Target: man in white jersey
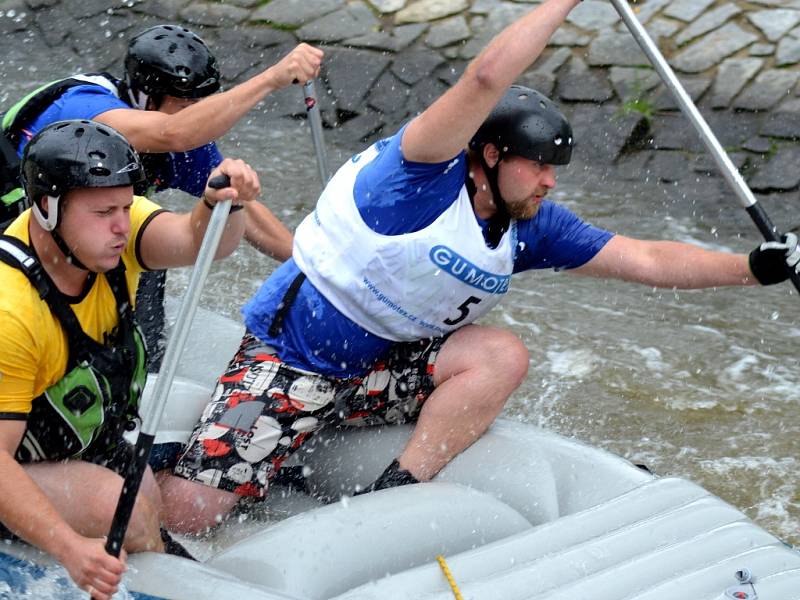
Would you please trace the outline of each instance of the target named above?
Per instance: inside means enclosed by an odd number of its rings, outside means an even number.
[[[243,496],[264,497],[284,460],[323,425],[416,423],[413,433],[402,453],[366,491],[431,480],[451,459],[483,435],[526,375],[529,358],[524,344],[510,331],[473,323],[505,295],[512,274],[531,269],[554,268],[588,276],[614,278],[659,287],[698,288],[775,282],[787,278],[787,264],[794,268],[798,258],[796,237],[760,247],[749,255],[712,252],[685,243],[637,240],[598,229],[544,198],[555,185],[555,165],[568,164],[573,144],[571,126],[552,102],[534,90],[510,85],[538,57],[549,37],[579,0],[546,0],[500,33],[468,67],[460,81],[392,137],[377,142],[342,166],[322,193],[316,208],[296,231],[293,258],[276,270],[243,310],[248,331],[219,383],[168,484],[162,487],[172,529],[193,532],[215,524]]]

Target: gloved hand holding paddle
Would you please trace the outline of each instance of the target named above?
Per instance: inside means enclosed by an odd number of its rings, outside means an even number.
[[[770,285],[782,282],[789,278],[791,270],[800,275],[800,247],[798,247],[798,237],[793,232],[782,235],[780,241],[768,241],[761,244],[749,254],[749,266],[756,279],[763,285]]]

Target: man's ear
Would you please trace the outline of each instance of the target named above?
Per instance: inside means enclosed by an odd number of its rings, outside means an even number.
[[[482,151],[482,155],[485,162],[490,168],[494,168],[500,160],[500,153],[496,146],[490,143],[486,143],[483,147]]]

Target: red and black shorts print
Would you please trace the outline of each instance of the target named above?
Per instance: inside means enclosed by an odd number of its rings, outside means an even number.
[[[273,478],[285,460],[318,430],[327,425],[363,426],[406,423],[415,421],[423,403],[433,390],[434,363],[445,338],[394,345],[385,359],[379,363],[364,377],[347,379],[330,378],[284,365],[269,348],[249,333],[244,336],[238,351],[219,380],[213,395],[175,468],[176,475],[245,496],[264,497]]]

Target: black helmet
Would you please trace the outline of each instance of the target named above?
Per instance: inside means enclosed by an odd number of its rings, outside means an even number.
[[[168,95],[183,98],[201,98],[214,93],[220,89],[220,74],[216,60],[203,40],[186,28],[170,25],[158,25],[141,32],[130,40],[125,61],[126,80],[130,87],[149,96],[154,95],[159,96]]]
[[[568,121],[551,100],[533,89],[513,84],[498,103],[473,137],[469,145],[471,149],[478,150],[488,143],[495,145],[502,154],[516,155],[545,164],[560,165],[569,163],[571,157],[573,142],[572,130]]]
[[[41,130],[26,146],[21,161],[21,181],[26,194],[33,206],[34,215],[44,229],[51,231],[57,227],[60,215],[59,198],[70,189],[87,188],[131,186],[144,179],[144,172],[138,155],[127,140],[117,131],[103,124],[86,120],[57,121]],[[42,206],[42,199],[45,195],[50,198],[47,213]]]

